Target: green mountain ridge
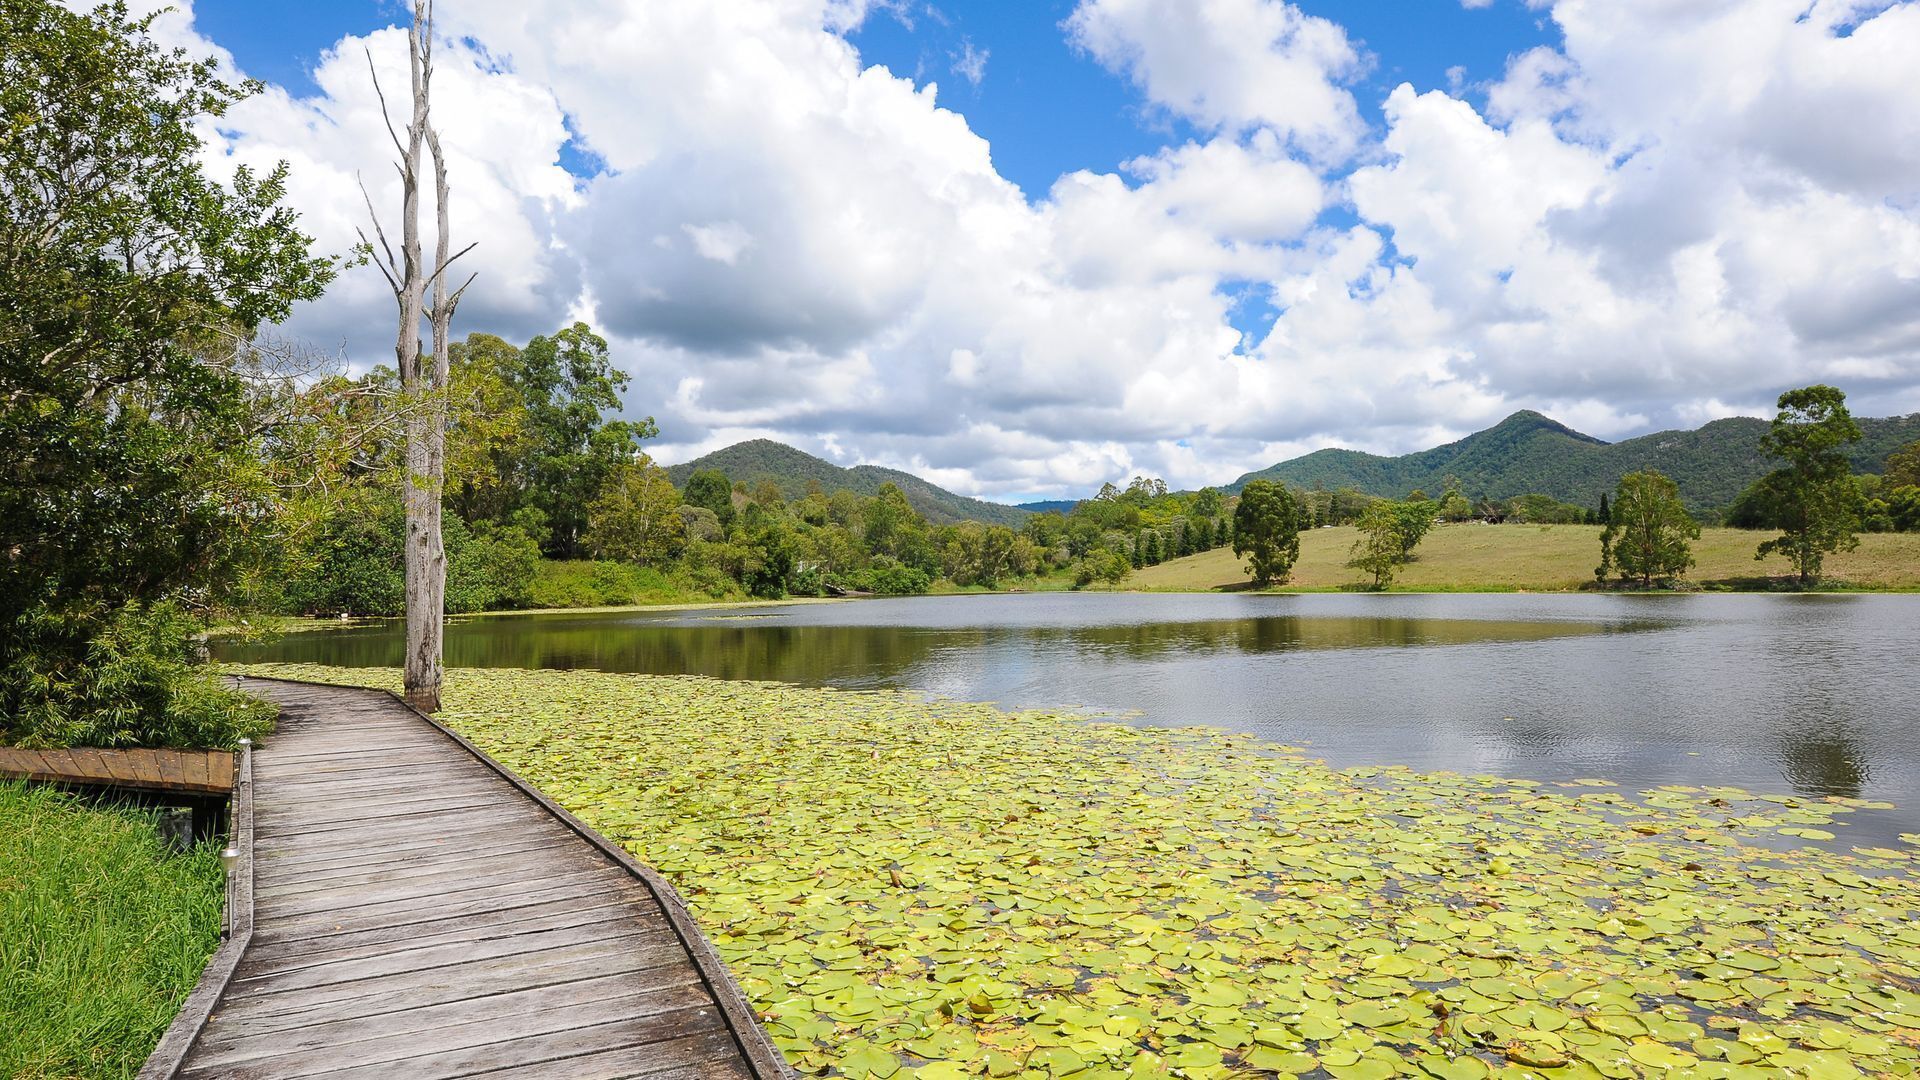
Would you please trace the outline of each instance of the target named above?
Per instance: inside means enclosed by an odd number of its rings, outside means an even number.
[[[1029,510],[954,494],[910,473],[872,465],[843,468],[788,445],[771,440],[755,439],[729,446],[684,463],[668,467],[669,477],[681,488],[695,471],[714,469],[724,472],[730,481],[744,481],[750,488],[768,480],[779,486],[786,499],[802,498],[813,483],[828,493],[843,489],[865,496],[875,495],[885,483],[897,484],[913,507],[935,525],[972,521],[1018,527],[1031,515]]]
[[[1253,479],[1279,480],[1300,488],[1332,490],[1348,486],[1375,496],[1398,498],[1417,488],[1438,498],[1452,477],[1469,496],[1502,499],[1525,494],[1542,494],[1581,505],[1594,505],[1625,473],[1654,468],[1675,480],[1688,507],[1698,513],[1722,509],[1773,467],[1758,446],[1770,423],[1752,416],[1720,419],[1693,430],[1663,431],[1612,444],[1582,433],[1536,412],[1520,410],[1493,427],[1439,447],[1393,458],[1344,449],[1320,450],[1240,477],[1225,490],[1237,492]],[[1857,471],[1879,472],[1891,452],[1920,437],[1920,414],[1890,418],[1856,418],[1865,436],[1851,455]]]

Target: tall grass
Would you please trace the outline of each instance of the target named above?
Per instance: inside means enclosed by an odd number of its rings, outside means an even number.
[[[205,844],[185,854],[169,852],[151,815],[132,810],[94,808],[53,790],[0,781],[0,1076],[21,1080],[133,1077],[171,1020],[219,942],[224,876],[214,847]]]

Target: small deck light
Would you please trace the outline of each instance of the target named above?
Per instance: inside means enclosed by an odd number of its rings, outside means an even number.
[[[226,872],[231,873],[236,866],[240,853],[236,846],[228,846],[219,853],[219,857]]]

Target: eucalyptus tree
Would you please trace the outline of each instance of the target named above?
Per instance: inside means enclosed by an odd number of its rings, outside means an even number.
[[[406,526],[405,543],[406,646],[402,678],[407,701],[426,712],[440,709],[445,603],[446,557],[441,525],[446,456],[446,391],[449,381],[452,316],[472,277],[457,289],[448,288],[449,266],[474,245],[455,253],[451,247],[447,166],[439,136],[431,121],[431,87],[433,71],[433,1],[415,0],[407,33],[411,113],[403,129],[396,129],[370,53],[367,63],[397,157],[395,164],[401,183],[401,219],[397,252],[362,186],[378,246],[362,234],[362,247],[384,274],[398,306],[395,360],[406,402],[402,490]],[[430,156],[434,182],[436,245],[432,266],[425,263],[419,223],[424,154]],[[431,353],[423,353],[421,336],[423,318],[431,335]]]

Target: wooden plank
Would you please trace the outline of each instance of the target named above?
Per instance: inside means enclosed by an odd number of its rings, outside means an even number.
[[[467,1000],[518,989],[576,980],[660,969],[662,979],[698,980],[698,974],[687,960],[668,949],[658,953],[647,953],[593,941],[532,953],[523,953],[470,965],[453,965],[365,981],[310,988],[297,995],[249,994],[230,996],[209,1030],[217,1040],[221,1025],[233,1019],[279,1016],[288,1029],[332,1018],[361,1017],[444,1001]]]
[[[376,864],[314,870],[301,873],[288,869],[265,876],[277,895],[288,896],[323,890],[434,878],[483,871],[514,856],[544,851],[550,842],[547,838],[531,837],[520,841],[473,848],[428,850],[409,857],[387,856]]]
[[[86,782],[87,778],[81,771],[79,765],[68,750],[43,750],[39,755],[42,762],[42,771],[46,774],[66,780],[71,779]]]
[[[576,1001],[541,1000],[545,989],[377,1017],[368,1022],[352,1021],[212,1045],[195,1058],[196,1069],[225,1069],[242,1076],[249,1067],[270,1067],[269,1076],[288,1078],[481,1048],[579,1028],[624,1023],[638,1039],[654,1028],[688,1022],[676,1013],[695,1019],[712,1011],[703,989],[695,984],[630,994],[595,993]]]
[[[522,912],[488,913],[484,916],[399,927],[383,927],[347,934],[306,937],[287,941],[256,943],[249,953],[250,969],[262,974],[335,959],[348,958],[397,947],[416,948],[568,927],[621,923],[634,917],[628,905],[620,900],[596,895],[532,907]]]
[[[114,779],[113,774],[98,750],[89,748],[73,748],[69,753],[76,766],[77,774],[93,778],[94,782],[108,782]]]
[[[652,927],[622,926],[618,933],[594,933],[573,926],[519,935],[498,935],[485,939],[418,948],[382,950],[371,956],[336,959],[299,967],[254,973],[249,966],[236,978],[233,989],[250,996],[289,993],[315,988],[357,983],[544,952],[576,945],[601,943],[665,961],[675,955],[669,929],[663,921]]]
[[[339,1080],[386,1080],[400,1075],[412,1080],[449,1080],[478,1072],[523,1068],[529,1065],[564,1062],[583,1054],[644,1045],[649,1068],[656,1070],[692,1066],[739,1055],[716,1010],[710,1007],[702,1010],[683,1010],[660,1018],[644,1032],[624,1021],[525,1037],[508,1044],[495,1044],[341,1070],[327,1074]],[[251,1074],[243,1069],[232,1074],[235,1080],[254,1080],[277,1075],[270,1071]]]
[[[594,867],[555,873],[553,868],[519,866],[450,884],[438,882],[408,882],[390,889],[343,888],[289,897],[269,895],[258,902],[259,910],[271,913],[277,923],[297,924],[304,917],[323,917],[340,921],[368,917],[384,917],[412,911],[423,904],[438,906],[448,902],[489,904],[510,899],[534,888],[573,885],[586,888],[619,880],[618,868]]]

